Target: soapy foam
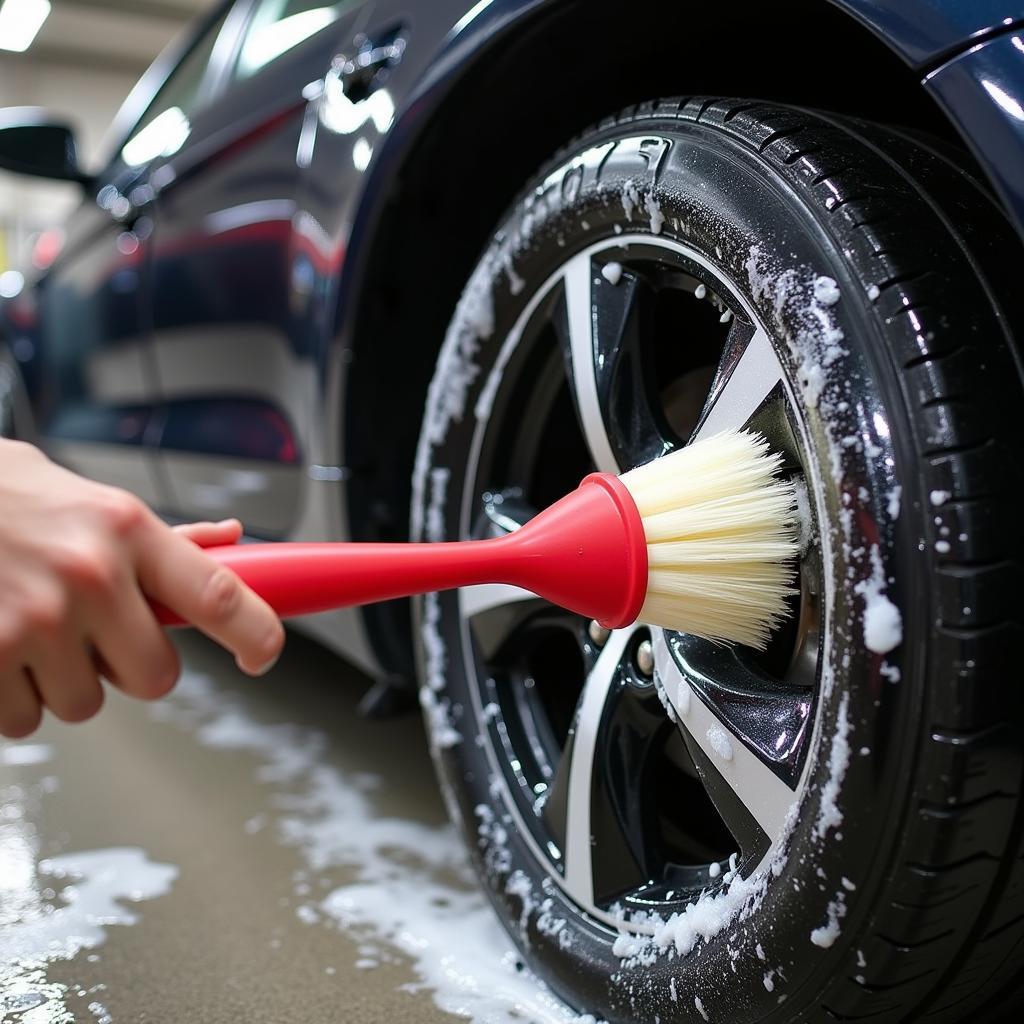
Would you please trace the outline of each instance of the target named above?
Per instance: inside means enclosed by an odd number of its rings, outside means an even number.
[[[837,375],[834,380],[826,371],[847,351],[841,347],[842,331],[833,321],[829,300],[834,297],[830,278],[811,275],[807,268],[790,268],[777,272],[759,246],[753,245],[745,265],[749,284],[754,295],[771,305],[776,326],[786,341],[795,360],[799,360],[798,376],[805,402],[812,407],[821,407],[826,419],[841,408],[849,411],[849,402],[840,397],[849,382]],[[863,637],[866,648],[876,653],[886,654],[902,642],[902,617],[899,609],[889,597],[879,548],[876,544],[871,551],[871,575],[855,585],[855,591],[864,598]],[[867,458],[878,458],[882,451],[867,437],[852,434],[841,438],[827,438],[834,479],[842,484],[843,448],[863,452]],[[843,535],[844,555],[852,556],[852,509],[846,507],[840,510],[839,520]],[[901,491],[895,486],[888,495],[888,512],[893,519],[898,515]],[[808,299],[808,280],[811,294]]]
[[[0,743],[0,765],[9,766],[32,766],[42,764],[51,760],[53,756],[53,749],[50,744],[42,743],[10,742],[12,743]]]
[[[328,738],[319,731],[283,724],[263,724],[249,717],[241,703],[218,693],[208,678],[188,671],[170,700],[153,709],[155,716],[185,723],[205,745],[254,756],[258,780],[273,789],[273,834],[299,851],[311,873],[350,871],[354,881],[336,888],[320,901],[309,897],[309,882],[296,882],[296,896],[312,910],[310,927],[340,927],[359,941],[359,958],[368,969],[400,951],[441,1010],[487,1024],[583,1024],[587,1021],[560,1000],[522,964],[469,867],[462,843],[451,824],[436,826],[378,815],[371,798],[381,779],[366,773],[347,773],[323,761]],[[538,917],[561,944],[566,927],[553,909],[524,888]],[[485,804],[480,820],[488,844],[505,845],[508,833]]]
[[[829,306],[835,305],[840,300],[840,291],[836,282],[833,278],[826,276],[820,276],[815,279],[813,287],[815,301],[822,305]]]
[[[786,849],[798,812],[798,803],[793,803],[772,857],[744,879],[739,873],[736,854],[731,855],[728,872],[724,874],[720,885],[703,891],[680,912],[675,912],[666,918],[656,912],[640,911],[625,912],[621,907],[613,908],[620,925],[620,932],[613,946],[613,953],[620,958],[624,969],[633,970],[651,966],[661,957],[687,957],[734,923],[747,921],[756,915],[763,902],[770,879],[780,876],[787,859]]]
[[[846,895],[845,890],[841,890],[836,893],[835,898],[829,902],[826,911],[826,920],[824,924],[812,930],[809,938],[813,944],[822,948],[830,948],[835,942],[841,933],[841,921],[847,914]]]
[[[718,726],[714,726],[707,730],[707,738],[712,748],[719,757],[726,761],[731,761],[734,755],[731,743],[725,731]]]
[[[618,284],[621,278],[623,269],[621,263],[613,261],[605,264],[601,269],[601,273],[605,280],[614,286]]]
[[[902,487],[899,485],[895,485],[887,492],[887,512],[890,518],[894,521],[898,519],[901,508],[901,503]]]
[[[837,799],[850,762],[851,750],[849,740],[851,725],[849,718],[849,693],[843,693],[840,700],[829,756],[829,776],[822,789],[820,810],[816,823],[814,833],[818,839],[824,839],[830,829],[838,829],[843,820],[843,815],[837,804]]]
[[[19,836],[8,834],[0,837],[0,849],[4,862],[4,877],[0,881],[5,920],[0,935],[0,1017],[17,1011],[22,1024],[54,1024],[73,1019],[66,1001],[74,987],[45,980],[48,964],[72,960],[80,953],[104,944],[109,927],[134,925],[139,917],[130,904],[159,897],[169,890],[178,873],[175,866],[151,862],[142,849],[127,847],[112,848],[63,854],[36,862],[38,838],[26,831]],[[107,1011],[98,1002],[92,1014],[101,1020]]]
[[[425,712],[429,738],[437,748],[449,748],[461,742],[462,737],[453,724],[451,701],[444,693],[446,681],[447,649],[440,632],[441,609],[438,593],[429,593],[423,597],[421,629],[424,652],[424,682],[419,691],[420,702]],[[431,493],[426,512],[425,532],[427,541],[438,542],[444,539],[444,508],[450,471],[441,467],[433,467],[430,472]]]
[[[902,642],[902,617],[900,611],[885,593],[886,583],[878,545],[872,545],[871,552],[872,576],[855,584],[854,590],[864,598],[863,631],[865,646],[871,651],[882,654],[888,653]]]
[[[84,952],[92,962],[98,957],[90,952],[105,943],[109,928],[130,926],[140,919],[134,905],[166,894],[178,874],[176,866],[151,862],[144,851],[131,846],[63,853],[40,860],[40,834],[32,824],[38,803],[60,788],[57,776],[38,773],[55,755],[51,744],[22,742],[0,745],[0,763],[14,772],[4,774],[17,780],[0,787],[0,1019],[27,1024],[62,1024],[81,1017],[87,1008],[73,1005],[106,987],[102,984],[89,987],[52,981],[48,977],[50,964],[72,960]],[[87,1009],[100,1023],[110,1020],[102,1003],[93,998]]]

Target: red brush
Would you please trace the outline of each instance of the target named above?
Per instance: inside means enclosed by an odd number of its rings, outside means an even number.
[[[600,621],[610,629],[633,623],[641,610],[647,587],[647,553],[642,518],[626,486],[612,474],[592,474],[574,491],[529,521],[522,528],[501,538],[461,542],[388,544],[366,543],[277,543],[232,545],[205,549],[205,553],[231,569],[284,618],[481,583],[505,583],[523,587],[562,607]],[[165,608],[157,608],[158,619],[166,625],[182,625],[182,619]]]
[[[792,488],[774,477],[779,458],[768,455],[766,442],[750,434],[733,432],[701,441],[624,475],[591,474],[577,488],[516,531],[500,538],[463,542],[392,544],[354,543],[271,543],[208,548],[206,553],[234,571],[283,618],[475,584],[514,584],[609,628],[625,627],[637,619],[707,637],[761,646],[784,611],[791,573],[787,563],[796,554]],[[183,621],[168,609],[156,608],[161,623],[178,626]]]

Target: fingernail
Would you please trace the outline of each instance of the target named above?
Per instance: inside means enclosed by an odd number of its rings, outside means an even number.
[[[254,670],[250,671],[243,668],[243,671],[248,671],[248,674],[255,676],[262,676],[266,674],[275,666],[279,659],[280,655],[276,655],[261,666]]]

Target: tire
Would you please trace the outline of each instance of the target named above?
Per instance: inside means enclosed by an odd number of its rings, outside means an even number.
[[[0,340],[0,438],[26,438],[33,435],[29,427],[30,414],[20,370],[14,357],[5,343]]]
[[[1012,666],[1021,635],[1021,535],[1015,524],[1022,488],[1021,365],[1013,343],[1021,318],[1006,270],[1019,265],[1018,243],[990,197],[934,147],[890,129],[764,103],[689,98],[644,105],[604,122],[567,148],[524,189],[473,272],[446,336],[429,393],[414,476],[413,535],[436,541],[512,530],[594,467],[623,469],[715,428],[746,425],[762,430],[806,489],[800,598],[767,654],[724,650],[643,625],[613,634],[499,587],[426,596],[417,607],[421,693],[442,788],[497,912],[532,967],[575,1008],[614,1022],[672,1022],[998,1020],[1024,1005],[1024,855],[1021,802],[1024,699]]]

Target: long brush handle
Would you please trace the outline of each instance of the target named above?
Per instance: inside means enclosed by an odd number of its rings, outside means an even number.
[[[576,490],[545,510],[516,532],[500,538],[474,541],[414,544],[313,543],[250,544],[206,549],[206,553],[235,572],[284,618],[481,583],[505,583],[523,587],[559,605],[615,628],[632,623],[639,613],[647,588],[647,555],[643,523],[627,488],[614,475],[592,474]],[[184,624],[172,610],[153,605],[160,622],[169,625]]]
[[[327,543],[278,543],[231,545],[204,549],[206,554],[233,571],[283,617],[292,617],[484,582],[501,581],[509,574],[507,548],[502,539],[434,544]],[[160,623],[167,625],[182,625],[184,620],[163,606],[154,606]]]

